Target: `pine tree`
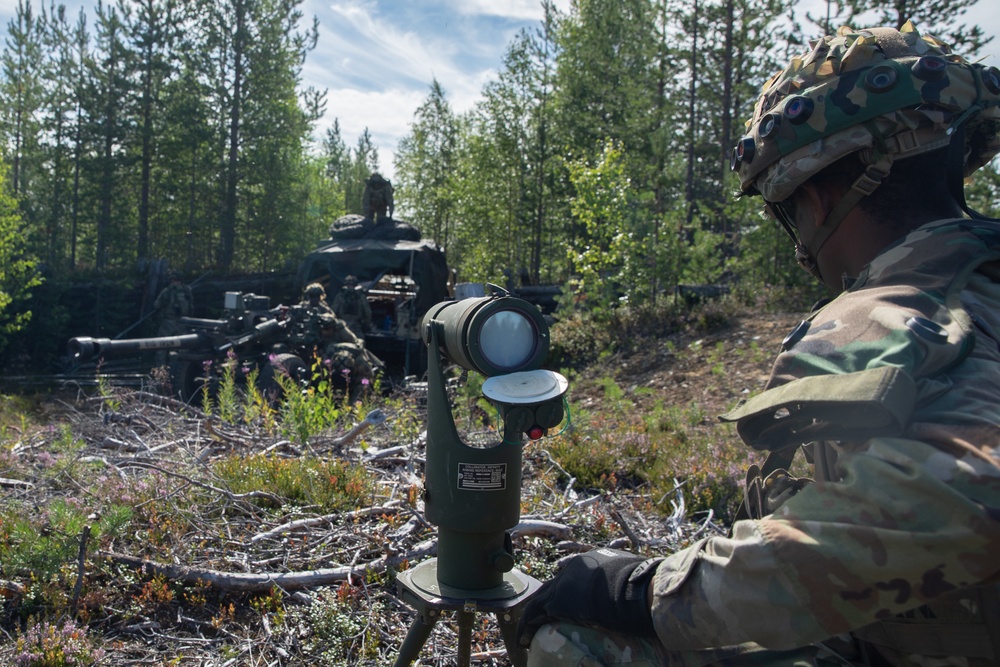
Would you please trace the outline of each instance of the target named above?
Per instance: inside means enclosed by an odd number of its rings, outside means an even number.
[[[458,134],[458,123],[440,83],[436,79],[431,82],[429,95],[415,112],[410,135],[401,140],[396,154],[397,194],[400,204],[412,215],[412,223],[447,250],[452,217],[453,197],[450,178],[456,167],[456,145]]]

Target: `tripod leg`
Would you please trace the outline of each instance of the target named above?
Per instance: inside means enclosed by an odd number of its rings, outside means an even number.
[[[527,650],[523,648],[519,645],[516,631],[520,614],[516,616],[512,615],[510,611],[504,611],[495,613],[504,644],[506,648],[509,660],[514,667],[525,667],[527,663]]]
[[[397,658],[394,663],[394,667],[407,667],[415,661],[428,638],[438,618],[438,615],[432,615],[428,621],[423,614],[418,613],[411,625],[401,646]]]
[[[472,630],[476,613],[462,610],[456,612],[458,628],[458,648],[457,663],[458,667],[469,667],[471,660],[471,652]]]

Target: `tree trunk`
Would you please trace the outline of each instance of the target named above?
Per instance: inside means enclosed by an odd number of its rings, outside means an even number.
[[[696,106],[698,43],[699,15],[699,0],[694,0],[692,19],[691,42],[689,102],[689,133],[687,151],[686,200],[688,205],[686,221],[689,226],[693,222],[695,206],[695,146],[697,129]]]
[[[229,135],[229,145],[225,199],[220,235],[220,249],[219,260],[220,268],[227,269],[232,265],[235,253],[237,190],[239,179],[239,149],[241,124],[243,72],[246,41],[246,7],[243,0],[236,0],[236,27],[233,48],[234,55],[232,97],[230,112]]]

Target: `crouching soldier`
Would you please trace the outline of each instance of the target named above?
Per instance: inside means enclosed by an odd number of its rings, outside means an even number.
[[[329,366],[334,377],[342,380],[351,397],[355,397],[362,392],[365,386],[370,386],[378,375],[384,371],[384,363],[364,347],[364,342],[351,331],[347,324],[332,314],[324,314],[319,316],[320,326],[320,340],[322,358]]]

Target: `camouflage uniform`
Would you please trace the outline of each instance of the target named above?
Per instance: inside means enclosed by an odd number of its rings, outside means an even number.
[[[181,283],[178,279],[173,279],[158,295],[154,302],[154,310],[158,312],[160,320],[157,336],[172,336],[184,333],[180,323],[180,318],[191,316],[193,308],[193,293],[190,287]]]
[[[881,254],[847,292],[816,313],[787,340],[765,392],[727,415],[751,447],[780,451],[815,439],[808,449],[816,470],[816,483],[790,483],[781,468],[749,484],[759,491],[752,514],[774,514],[736,523],[731,537],[710,537],[663,560],[654,579],[653,616],[660,644],[645,642],[663,664],[817,664],[816,648],[779,654],[761,649],[792,650],[853,630],[868,642],[903,646],[868,647],[898,665],[939,664],[988,665],[1000,658],[1000,643],[992,644],[1000,616],[986,615],[997,599],[996,587],[975,588],[1000,576],[1000,275],[1000,225],[964,220],[927,224]],[[618,663],[561,661],[584,645],[631,646],[610,634],[576,628],[577,641],[556,640],[549,625],[533,639],[529,665]],[[904,656],[919,638],[918,648],[933,656],[971,655],[951,664]],[[719,645],[737,648],[700,652]]]
[[[544,626],[532,638],[528,665],[666,664],[671,665],[1000,665],[1000,373],[1000,223],[959,218],[925,224],[881,251],[856,279],[844,280],[845,291],[787,336],[765,391],[724,416],[750,447],[769,453],[763,468],[751,467],[742,515],[727,537],[709,537],[660,561],[652,582],[654,639],[645,640],[560,622]],[[969,175],[1000,148],[1000,72],[956,57],[946,46],[906,25],[899,31],[841,32],[822,41],[768,83],[732,159],[744,192],[778,203],[839,158],[856,151],[869,168],[821,225],[830,234],[851,207],[877,187],[895,159],[947,146],[954,137],[965,141],[963,173]],[[792,478],[786,470],[800,447],[814,467],[815,481]],[[807,261],[799,261],[815,276],[818,247],[803,248],[791,223],[785,226]]]
[[[363,337],[370,327],[372,317],[371,308],[363,291],[355,283],[353,286],[349,284],[344,286],[334,299],[332,307],[333,313],[347,324],[356,336]]]
[[[351,388],[361,386],[363,380],[371,381],[384,367],[384,363],[364,348],[364,341],[353,333],[344,321],[331,314],[326,314],[319,317],[323,359],[329,363],[332,372],[338,377],[346,377]]]
[[[325,300],[325,290],[321,284],[317,283],[312,283],[305,288],[303,298],[299,305],[312,315],[329,314],[333,314],[332,310]]]
[[[362,199],[362,212],[365,218],[371,219],[378,223],[392,218],[394,206],[393,188],[390,181],[386,179],[376,172],[371,175],[365,186]]]

